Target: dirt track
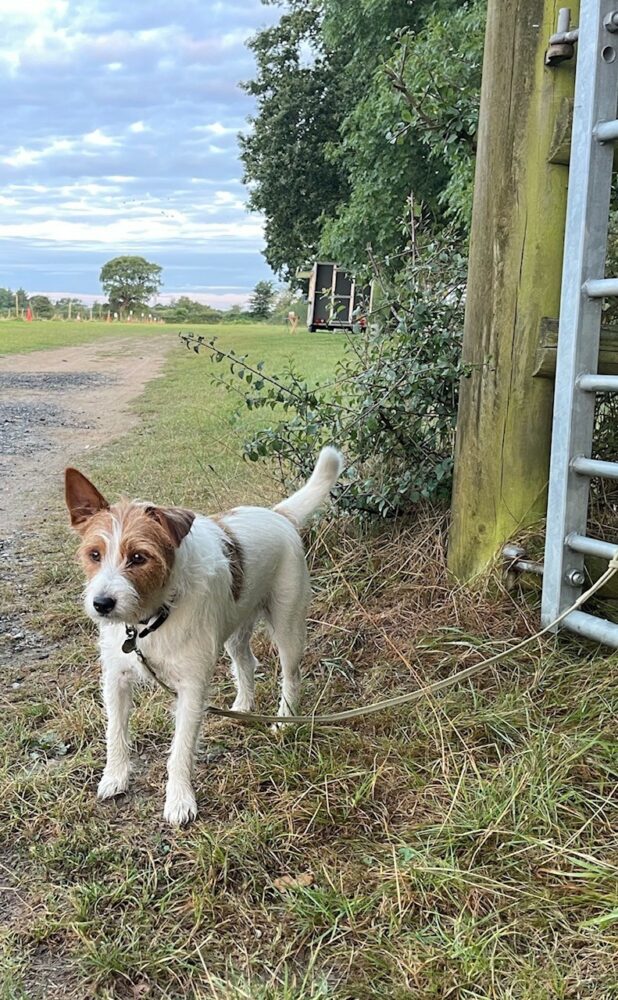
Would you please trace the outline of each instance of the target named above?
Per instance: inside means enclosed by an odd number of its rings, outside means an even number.
[[[70,463],[79,466],[82,455],[123,435],[138,422],[129,405],[142,391],[146,383],[159,374],[171,342],[158,337],[149,341],[127,339],[0,357],[0,581],[5,592],[3,611],[0,615],[0,663],[46,658],[52,648],[49,642],[32,631],[21,596],[25,577],[34,570],[31,543],[47,518],[63,507],[63,468]]]
[[[78,464],[83,453],[119,437],[135,424],[135,418],[129,411],[129,405],[140,393],[147,382],[159,373],[169,344],[160,337],[148,342],[141,340],[116,340],[0,358],[0,537],[5,539],[14,531],[28,525],[33,517],[40,518],[47,510],[57,509],[62,490],[61,475],[66,464]]]

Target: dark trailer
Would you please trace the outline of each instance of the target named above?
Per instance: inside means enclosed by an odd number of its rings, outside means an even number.
[[[355,323],[366,326],[366,314],[369,308],[369,289],[358,285],[349,273],[332,262],[316,262],[310,271],[299,272],[298,277],[308,278],[308,303],[307,326],[311,332],[320,329],[352,329]]]

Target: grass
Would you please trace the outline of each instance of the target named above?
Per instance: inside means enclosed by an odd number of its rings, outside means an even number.
[[[87,321],[34,321],[30,323],[19,320],[0,320],[0,356],[4,355],[101,342],[129,337],[151,339],[175,335],[178,329],[175,325]],[[283,334],[283,328],[265,324],[246,325],[242,324],[228,324],[197,326],[190,324],[191,329],[198,330],[208,336],[220,336],[233,343],[236,339],[244,340],[271,334]]]
[[[611,1000],[618,995],[618,864],[616,810],[618,673],[615,656],[574,641],[549,639],[422,703],[331,729],[292,728],[280,736],[208,720],[195,778],[201,816],[187,830],[172,831],[161,822],[165,758],[172,722],[160,691],[140,693],[133,721],[135,773],[131,792],[113,803],[99,804],[93,796],[103,760],[103,726],[92,632],[78,609],[80,581],[72,563],[73,541],[54,526],[20,600],[30,607],[32,626],[63,641],[50,659],[9,674],[0,745],[0,998],[215,998],[219,1000],[368,1000],[373,997],[523,1000]],[[537,617],[520,595],[508,595],[495,580],[472,593],[452,586],[445,569],[445,519],[440,513],[422,509],[414,523],[362,529],[339,517],[315,529],[307,541],[316,594],[311,613],[304,706],[333,710],[374,700],[455,671],[536,630]],[[128,439],[100,453],[90,469],[106,487],[209,506],[273,496],[276,487],[262,469],[240,463],[237,447],[247,426],[230,399],[206,382],[207,362],[181,349],[169,356],[165,377],[150,384],[139,404],[143,424]],[[342,341],[302,335],[293,346],[298,361],[312,374],[333,364]],[[258,697],[263,711],[275,705],[277,681],[270,644],[261,636],[255,649],[263,665]],[[233,688],[224,662],[218,668],[215,701],[229,705]],[[283,334],[267,342],[276,367],[291,350]]]

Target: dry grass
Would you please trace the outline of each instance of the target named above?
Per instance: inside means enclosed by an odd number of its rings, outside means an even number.
[[[220,722],[207,721],[197,772],[200,819],[188,830],[173,832],[161,823],[164,756],[171,726],[164,695],[144,691],[133,722],[137,772],[131,793],[113,803],[98,804],[93,796],[103,753],[97,669],[88,628],[74,606],[79,584],[68,557],[71,541],[32,583],[39,597],[38,625],[67,638],[58,654],[11,692],[12,711],[4,713],[4,764],[0,794],[3,847],[4,996],[273,998],[466,997],[532,998],[616,996],[618,919],[616,836],[616,659],[552,640],[424,703],[337,728],[288,730],[282,738]],[[305,703],[329,710],[370,701],[459,669],[535,629],[537,618],[495,585],[473,592],[452,588],[444,570],[444,520],[427,511],[413,527],[393,526],[371,535],[340,521],[317,531],[308,550],[318,593],[312,610]],[[277,696],[272,650],[262,638],[259,707],[271,709]],[[222,663],[215,692],[218,703],[230,703],[233,688]]]
[[[474,678],[416,704],[329,729],[291,728],[280,737],[224,721],[206,721],[196,777],[200,819],[187,830],[173,831],[162,823],[165,758],[172,725],[165,697],[159,690],[141,692],[132,723],[135,772],[131,793],[112,802],[98,803],[94,793],[103,762],[103,723],[93,634],[79,607],[80,580],[73,565],[74,540],[54,521],[33,540],[18,591],[10,578],[2,600],[51,650],[50,656],[6,671],[0,719],[0,1000],[47,1000],[212,998],[216,1000],[364,1000],[380,997],[469,1000],[613,1000],[618,994],[618,862],[616,813],[618,670],[615,657],[571,639],[546,639]],[[445,573],[445,519],[425,510],[413,525],[386,525],[372,532],[338,519],[315,530],[308,546],[316,593],[311,615],[304,707],[329,711],[376,700],[453,673],[535,631],[539,619],[530,599],[506,593],[495,578],[473,591],[455,588]],[[204,369],[183,354],[145,394],[141,433],[96,459],[100,484],[204,507],[199,496],[221,506],[274,492],[236,458],[242,429],[230,406],[204,385]],[[272,710],[278,692],[272,650],[262,637],[258,707]],[[218,705],[232,703],[232,682],[221,662],[213,698]]]

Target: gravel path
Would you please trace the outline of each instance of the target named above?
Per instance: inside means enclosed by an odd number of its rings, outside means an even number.
[[[47,396],[57,392],[64,393],[112,383],[113,379],[94,373],[60,373],[39,372],[35,373],[0,373],[0,477],[10,475],[10,456],[29,456],[40,450],[53,450],[53,429],[69,427],[81,430],[92,430],[92,423],[67,412],[65,408],[48,399]],[[31,396],[33,390],[37,390],[37,400]]]

